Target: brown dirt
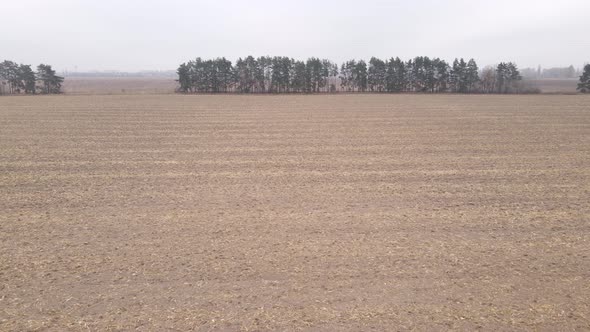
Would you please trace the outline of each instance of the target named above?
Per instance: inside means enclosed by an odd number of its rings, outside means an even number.
[[[590,96],[449,96],[351,95],[345,96],[52,96],[0,97],[0,331],[55,330],[371,330],[590,330]]]

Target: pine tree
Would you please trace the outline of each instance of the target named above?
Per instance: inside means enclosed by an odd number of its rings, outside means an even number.
[[[366,91],[368,82],[367,77],[367,65],[365,61],[364,60],[360,60],[355,67],[353,76],[355,77],[355,84],[357,87],[361,92],[365,92]]]
[[[325,73],[323,64],[321,60],[317,58],[309,58],[306,63],[307,75],[307,92],[319,92],[321,88],[325,85],[324,78]]]
[[[508,91],[507,84],[507,71],[508,71],[506,63],[501,62],[497,67],[496,72],[496,74],[497,92],[501,93],[505,93]]]
[[[405,92],[408,84],[407,80],[406,67],[405,63],[398,57],[396,59],[392,58],[387,62],[386,67],[386,90],[389,92]]]
[[[243,61],[241,58],[237,60],[235,68],[233,69],[234,75],[233,75],[236,82],[238,91],[241,93],[249,93],[254,92],[256,84],[260,85],[259,68],[258,62],[252,56],[248,56]]]
[[[356,60],[350,60],[342,64],[340,72],[341,87],[347,91],[355,91],[355,80],[354,73],[355,73],[354,69],[356,66]]]
[[[231,61],[230,61],[225,58],[219,58],[215,60],[216,66],[216,72],[217,76],[216,80],[218,85],[216,88],[217,92],[227,92],[231,85],[232,84],[233,68]]]
[[[434,92],[436,85],[437,81],[436,76],[436,71],[434,66],[434,62],[428,57],[423,57],[423,63],[422,61],[423,71],[423,87],[422,91],[427,92]]]
[[[586,64],[584,67],[582,75],[580,77],[580,83],[579,83],[577,88],[580,92],[585,93],[590,93],[590,64]]]
[[[475,60],[474,59],[470,59],[467,65],[466,72],[466,80],[467,92],[474,92],[479,81],[479,69],[477,64]]]
[[[496,74],[497,92],[502,93],[518,92],[517,82],[523,79],[516,65],[512,62],[506,63],[501,62],[497,67]]]
[[[307,75],[306,66],[303,61],[295,61],[292,65],[291,83],[291,87],[292,91],[297,92],[307,92],[306,89]]]
[[[404,63],[404,66],[406,74],[405,78],[406,78],[405,90],[406,92],[410,92],[414,91],[414,82],[415,80],[413,66],[414,68],[414,63],[412,59],[411,59]]]
[[[387,67],[385,62],[377,58],[372,57],[369,62],[369,67],[367,75],[368,77],[368,84],[370,91],[382,92],[386,90],[387,80]]]
[[[508,80],[510,88],[511,90],[515,92],[520,92],[518,91],[519,89],[517,83],[522,80],[522,77],[515,63],[509,62],[507,66],[508,72]]]
[[[435,81],[436,83],[435,88],[436,92],[443,92],[447,91],[447,85],[449,78],[449,66],[447,62],[438,58],[433,60],[433,66],[435,70]]]
[[[56,75],[55,72],[50,65],[40,64],[37,68],[37,77],[42,83],[41,87],[41,91],[46,94],[55,94],[61,92],[61,85],[63,82],[64,78]]]
[[[17,92],[19,84],[19,69],[18,64],[12,61],[6,60],[0,64],[0,79],[5,80],[8,86],[8,93],[11,94]]]
[[[420,92],[424,91],[425,85],[424,59],[423,57],[415,57],[412,63],[413,65],[409,67],[411,73],[412,81],[412,87],[413,91]]]
[[[25,65],[21,64],[18,69],[19,83],[19,88],[22,88],[26,94],[35,94],[36,90],[36,76],[30,65]]]
[[[177,73],[179,77],[176,81],[180,84],[179,91],[182,92],[190,92],[191,88],[190,73],[190,66],[185,63],[182,63],[177,70]]]
[[[459,61],[458,83],[458,92],[463,93],[467,93],[468,91],[468,87],[469,83],[468,81],[467,64],[462,57]]]
[[[244,61],[246,70],[245,82],[244,83],[248,90],[247,92],[256,92],[258,93],[269,92],[269,86],[267,86],[265,77],[264,76],[264,69],[262,61],[264,61],[264,64],[270,68],[272,59],[270,57],[256,58],[256,60],[252,55],[246,57]],[[270,75],[267,83],[270,85]]]

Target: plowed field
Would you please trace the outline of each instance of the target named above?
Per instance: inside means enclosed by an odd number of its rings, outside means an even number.
[[[0,331],[56,330],[248,330],[469,330],[590,330],[590,96],[337,95],[333,96],[120,96],[0,97]]]

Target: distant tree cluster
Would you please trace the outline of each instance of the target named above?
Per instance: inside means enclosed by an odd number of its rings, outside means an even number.
[[[526,79],[574,79],[582,73],[575,69],[573,65],[571,65],[567,67],[541,68],[541,65],[537,68],[526,68],[521,70],[522,76]]]
[[[250,56],[238,59],[235,65],[224,57],[211,60],[202,60],[201,58],[181,64],[177,71],[179,79],[180,91],[192,93],[213,93],[228,92],[251,93],[277,93],[304,92],[308,93],[326,91],[328,79],[337,75],[337,66],[330,61],[311,58],[304,62],[285,57],[260,57],[256,58]]]
[[[586,64],[584,67],[582,75],[580,77],[580,81],[577,88],[580,92],[585,93],[590,93],[590,64]]]
[[[37,93],[50,94],[60,93],[63,81],[63,77],[57,76],[55,71],[50,65],[40,64],[37,68],[37,72],[33,71],[30,65],[18,64],[12,61],[6,60],[0,63],[0,94],[33,94]]]
[[[455,59],[452,65],[438,58],[419,57],[406,61],[396,58],[391,58],[385,61],[374,57],[368,62],[353,60],[347,61],[340,66],[327,59],[311,58],[304,62],[287,57],[249,57],[237,59],[235,65],[225,58],[206,60],[199,58],[180,65],[177,71],[180,92],[189,93],[311,93],[344,91],[345,92],[377,92],[388,93],[411,92],[434,93],[517,93],[522,91],[519,82],[523,79],[514,63],[501,63],[492,72],[488,67],[481,72],[475,60]]]

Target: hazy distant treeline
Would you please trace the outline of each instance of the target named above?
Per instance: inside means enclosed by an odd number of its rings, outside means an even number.
[[[441,93],[447,92],[460,93],[514,93],[527,92],[520,83],[522,77],[516,65],[512,63],[501,63],[496,67],[488,67],[480,70],[475,60],[455,59],[451,65],[441,58],[418,57],[405,61],[395,57],[385,60],[374,57],[367,63],[363,60],[351,60],[339,65],[327,59],[311,58],[305,61],[296,60],[288,57],[249,57],[237,59],[235,64],[225,58],[205,60],[199,58],[180,65],[177,71],[179,87],[179,92],[190,93],[307,93],[330,92],[374,92],[391,93],[408,92]]]
[[[572,64],[568,67],[541,68],[541,65],[537,68],[525,68],[521,70],[523,78],[528,79],[573,79],[578,77],[581,75],[581,71],[576,69]]]
[[[6,60],[0,63],[0,94],[18,94],[22,93],[29,94],[41,93],[46,94],[53,94],[61,92],[61,86],[63,82],[63,77],[57,76],[55,72],[50,65],[41,64],[37,67],[37,71],[33,71],[30,65],[18,64],[12,61]]]

